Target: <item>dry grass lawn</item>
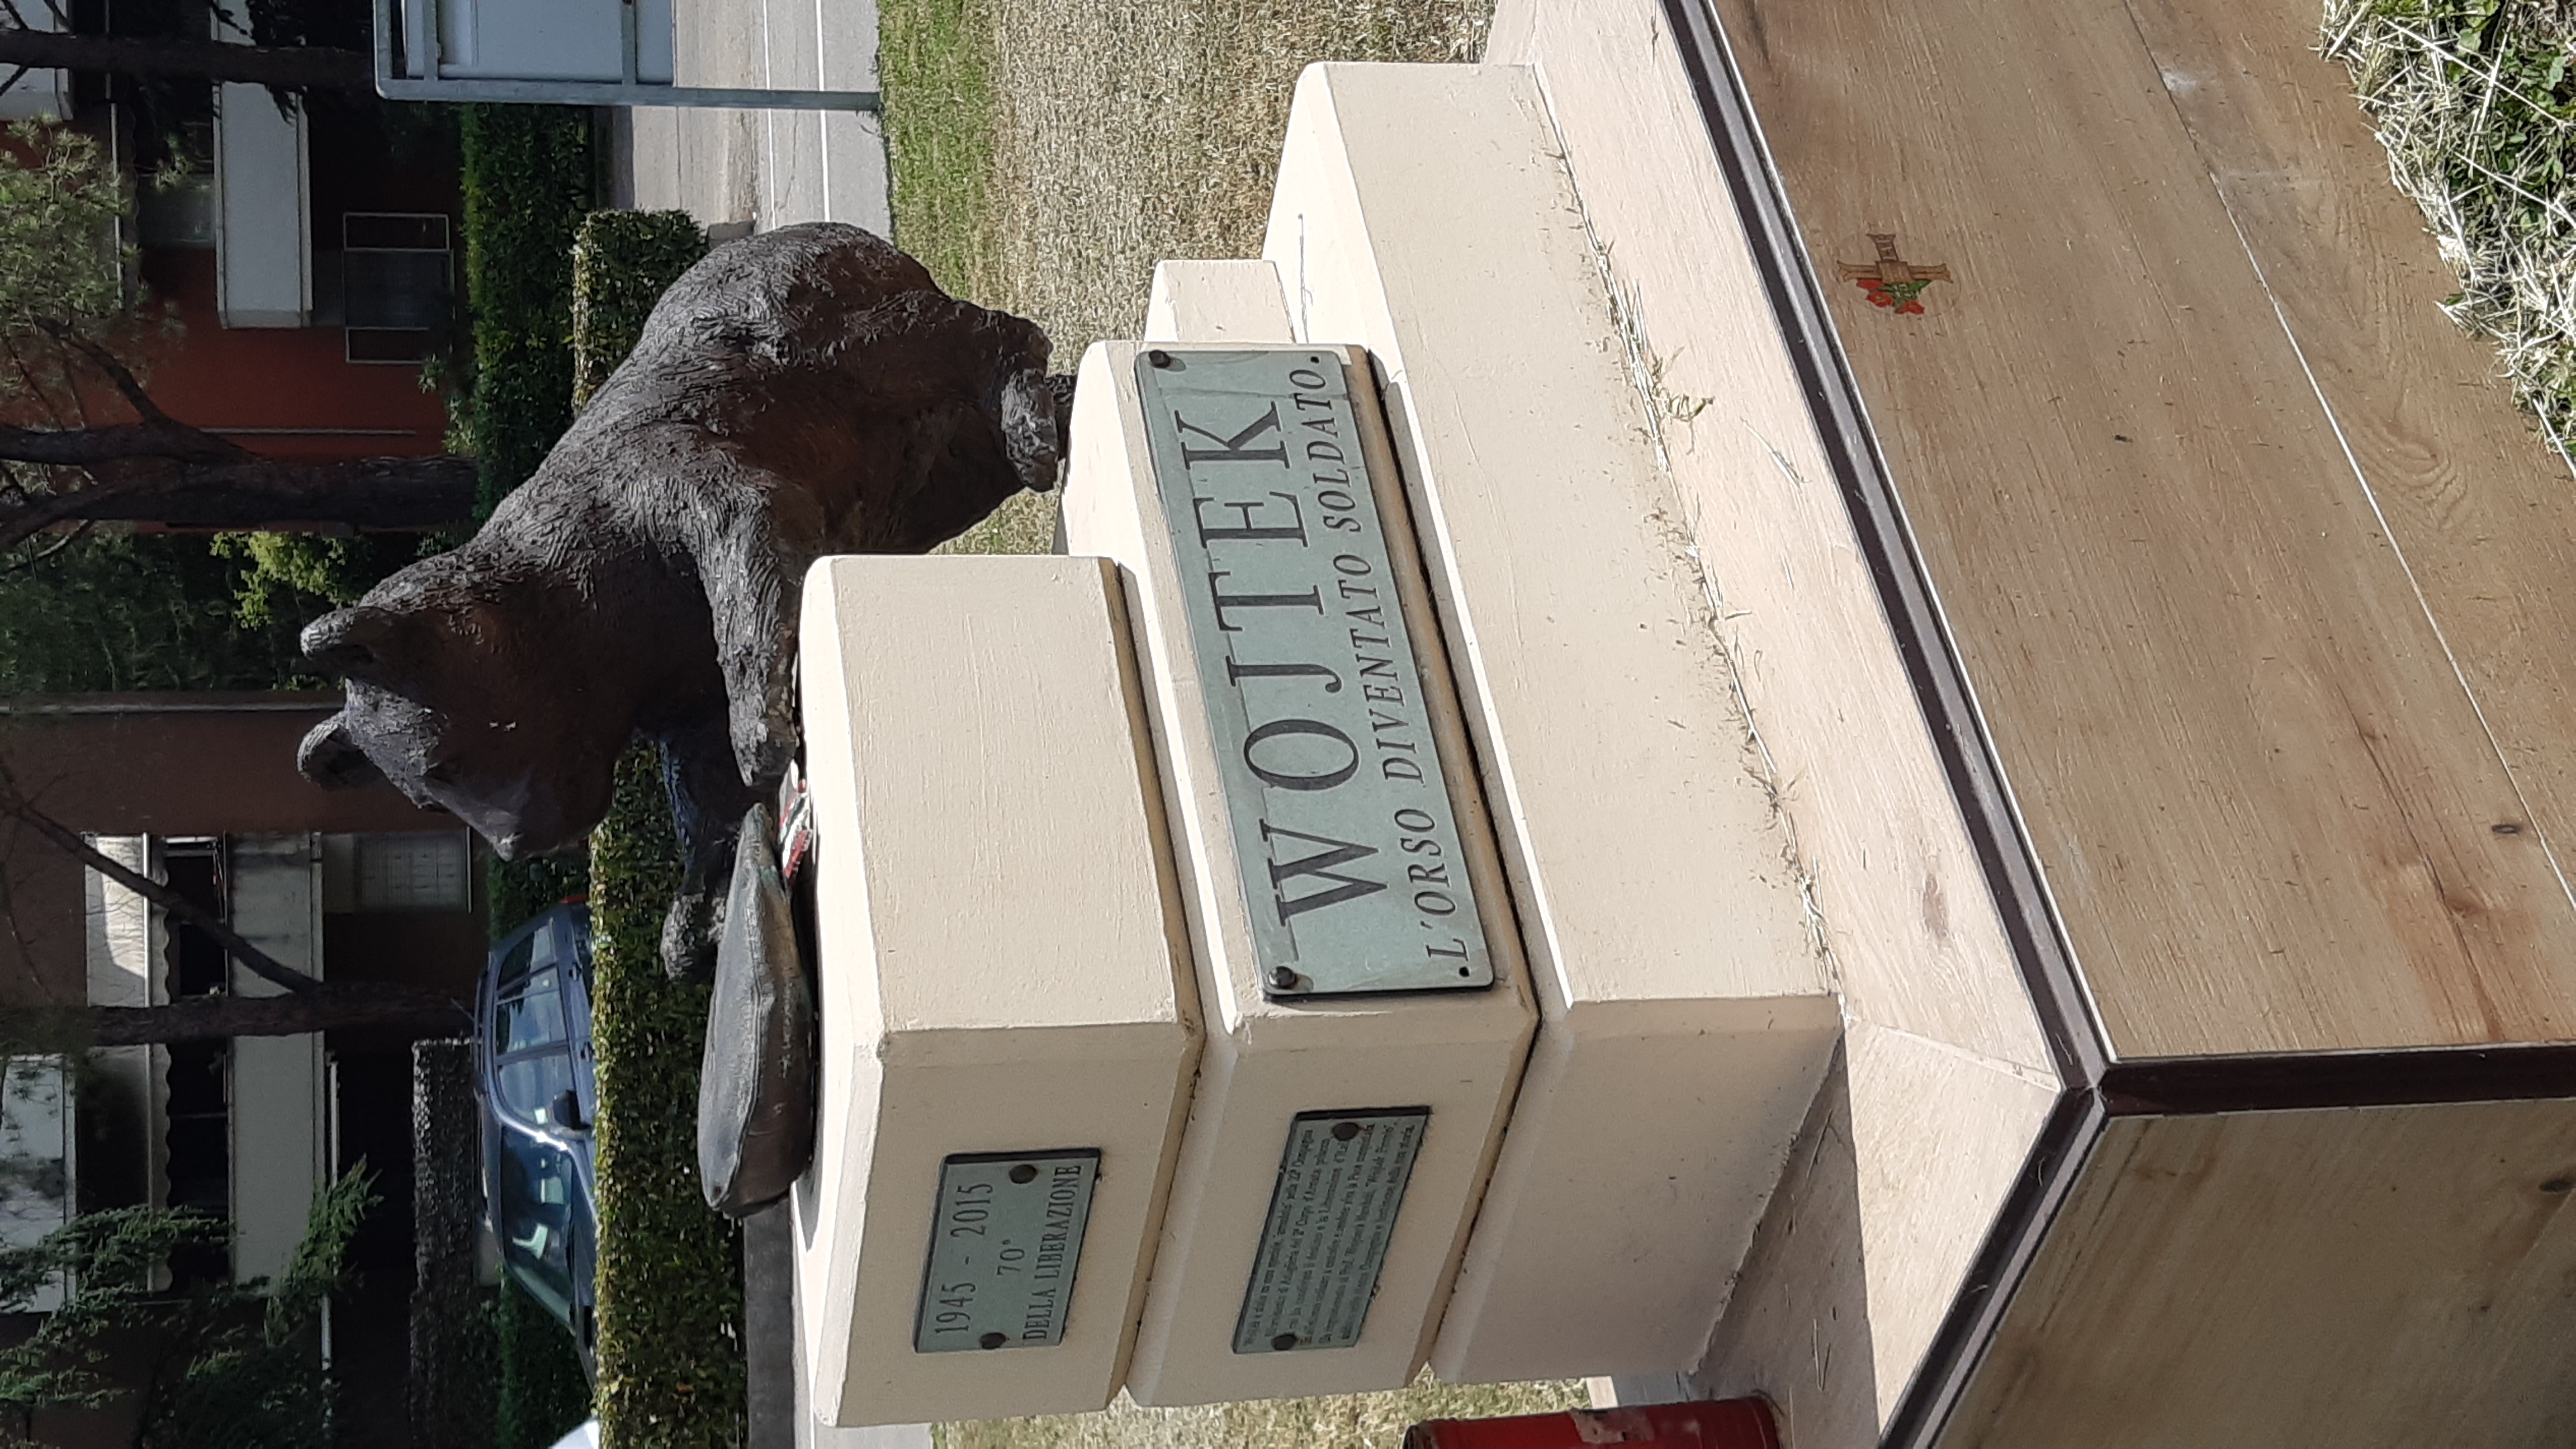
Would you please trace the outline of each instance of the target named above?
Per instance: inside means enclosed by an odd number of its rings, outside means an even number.
[[[1295,77],[1315,60],[1462,61],[1480,56],[1492,0],[882,0],[882,47],[887,118],[894,155],[895,236],[957,294],[1036,319],[1054,338],[1059,366],[1068,371],[1091,342],[1140,332],[1154,262],[1164,259],[1257,255]],[[1053,530],[1052,502],[1026,496],[955,546],[973,551],[1043,551]]]
[[[1258,252],[1295,77],[1314,60],[1465,61],[1479,56],[1492,0],[882,0],[881,45],[894,164],[896,237],[957,294],[1034,318],[1047,328],[1068,371],[1091,342],[1140,332],[1154,262],[1168,258],[1248,256]],[[1426,1380],[1408,1391],[1160,1410],[1120,1402],[1105,1413],[940,1426],[941,1449],[1394,1449],[1410,1422],[1540,1412],[1582,1404],[1579,1383],[1455,1388]],[[1024,495],[953,548],[982,552],[1043,552],[1053,531],[1052,500]]]

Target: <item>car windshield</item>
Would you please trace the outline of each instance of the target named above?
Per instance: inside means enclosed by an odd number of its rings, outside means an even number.
[[[541,1296],[554,1300],[550,1306],[569,1303],[572,1285],[571,1232],[574,1199],[579,1191],[571,1156],[547,1143],[513,1132],[504,1132],[495,1219],[509,1261]]]

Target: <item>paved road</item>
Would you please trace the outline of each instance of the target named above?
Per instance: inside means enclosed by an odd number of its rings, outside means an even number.
[[[873,114],[634,107],[620,125],[620,202],[646,209],[684,209],[712,228],[767,229],[804,220],[842,220],[883,233],[889,229],[887,156],[881,127]],[[873,89],[877,88],[877,0],[676,0],[678,79],[685,84]]]

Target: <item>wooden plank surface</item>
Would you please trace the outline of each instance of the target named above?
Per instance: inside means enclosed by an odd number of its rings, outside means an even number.
[[[2172,99],[2280,310],[2285,324],[2481,710],[2529,811],[2522,846],[2548,853],[2576,836],[2576,554],[2576,485],[2565,462],[2512,400],[2491,345],[2456,328],[2435,304],[2458,287],[2424,230],[2419,210],[2389,183],[2385,154],[2352,98],[2345,68],[2316,54],[2317,8],[2310,0],[2138,0],[2135,14]]]
[[[2013,1303],[1966,1399],[1940,1442],[1944,1449],[2135,1449],[2222,1445],[2473,1445],[2486,1449],[2566,1445],[2575,1413],[2576,1213],[2567,1212],[2576,1165],[2576,1101],[2536,1101],[2115,1120]]]
[[[2127,6],[2111,4],[1718,0],[1724,20],[1883,449],[2106,1030],[2119,1055],[2162,1056],[2563,1039],[2576,1034],[2576,917],[2552,865],[2530,836],[2497,833],[2527,813],[2353,469]],[[1876,305],[1839,267],[1877,264],[1874,236],[1892,236],[1899,261],[1946,270],[1911,315]]]

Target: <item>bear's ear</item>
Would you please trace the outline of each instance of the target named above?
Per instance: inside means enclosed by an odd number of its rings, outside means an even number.
[[[329,674],[356,678],[371,683],[382,683],[390,672],[403,623],[402,616],[382,608],[363,604],[337,610],[306,626],[299,640],[306,661]]]
[[[346,788],[382,778],[379,771],[347,734],[345,713],[336,713],[309,732],[299,747],[297,762],[299,771],[309,780],[325,788]]]

